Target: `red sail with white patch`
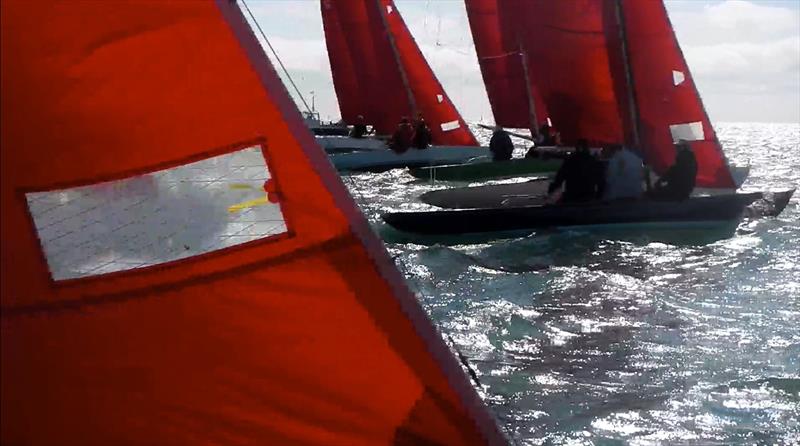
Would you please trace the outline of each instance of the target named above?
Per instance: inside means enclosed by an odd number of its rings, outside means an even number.
[[[0,3],[1,82],[0,147],[1,258],[0,443],[100,445],[291,444],[348,445],[444,444],[449,445],[505,444],[504,438],[454,358],[314,139],[235,3],[228,0],[179,2],[84,2],[5,0]]]

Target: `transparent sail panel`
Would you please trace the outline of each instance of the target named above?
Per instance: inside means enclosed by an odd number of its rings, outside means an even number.
[[[455,130],[459,128],[460,128],[460,124],[458,120],[453,120],[455,121],[446,122],[441,124],[441,129],[446,132],[449,131]]]
[[[682,84],[685,80],[685,76],[683,72],[674,70],[672,72],[673,78],[673,82],[674,86],[678,86]]]
[[[699,121],[695,122],[670,125],[670,132],[674,143],[682,140],[689,141],[701,141],[705,139],[704,131],[702,122]]]
[[[279,206],[266,200],[263,185],[270,177],[260,146],[180,166],[126,179],[54,191],[27,193],[26,197],[53,280],[73,279],[155,265],[198,255],[287,232],[287,228]]]

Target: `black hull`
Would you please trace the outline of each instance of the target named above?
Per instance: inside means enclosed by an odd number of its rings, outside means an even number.
[[[314,135],[319,136],[348,136],[351,130],[347,127],[331,126],[329,127],[313,127],[310,129]]]
[[[762,197],[762,192],[754,193],[696,197],[679,202],[670,202],[646,200],[566,205],[553,205],[482,209],[447,210],[441,211],[388,213],[381,216],[384,221],[400,231],[426,235],[450,235],[513,231],[554,227],[642,223],[697,222],[727,221],[740,219],[747,206]]]
[[[539,205],[545,204],[550,178],[541,178],[520,183],[474,186],[444,189],[427,192],[420,195],[419,200],[424,203],[447,209],[459,209],[513,207]]]

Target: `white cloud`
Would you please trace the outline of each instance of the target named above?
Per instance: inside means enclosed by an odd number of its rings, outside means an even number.
[[[781,121],[800,122],[800,9],[765,5],[741,0],[729,0],[693,10],[685,8],[685,4],[667,4],[676,33],[707,109],[713,120],[730,121]]]

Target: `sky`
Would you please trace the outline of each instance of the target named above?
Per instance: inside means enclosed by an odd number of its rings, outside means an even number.
[[[709,115],[714,122],[781,122],[800,123],[800,0],[665,0],[666,6],[678,39]],[[463,0],[395,0],[397,7],[444,89],[467,121],[493,121],[480,72]],[[301,92],[310,104],[312,100],[323,119],[338,119],[339,115],[323,33],[319,0],[245,0]],[[282,74],[285,84],[302,109],[297,96]],[[275,64],[274,56],[267,49],[267,53]]]

